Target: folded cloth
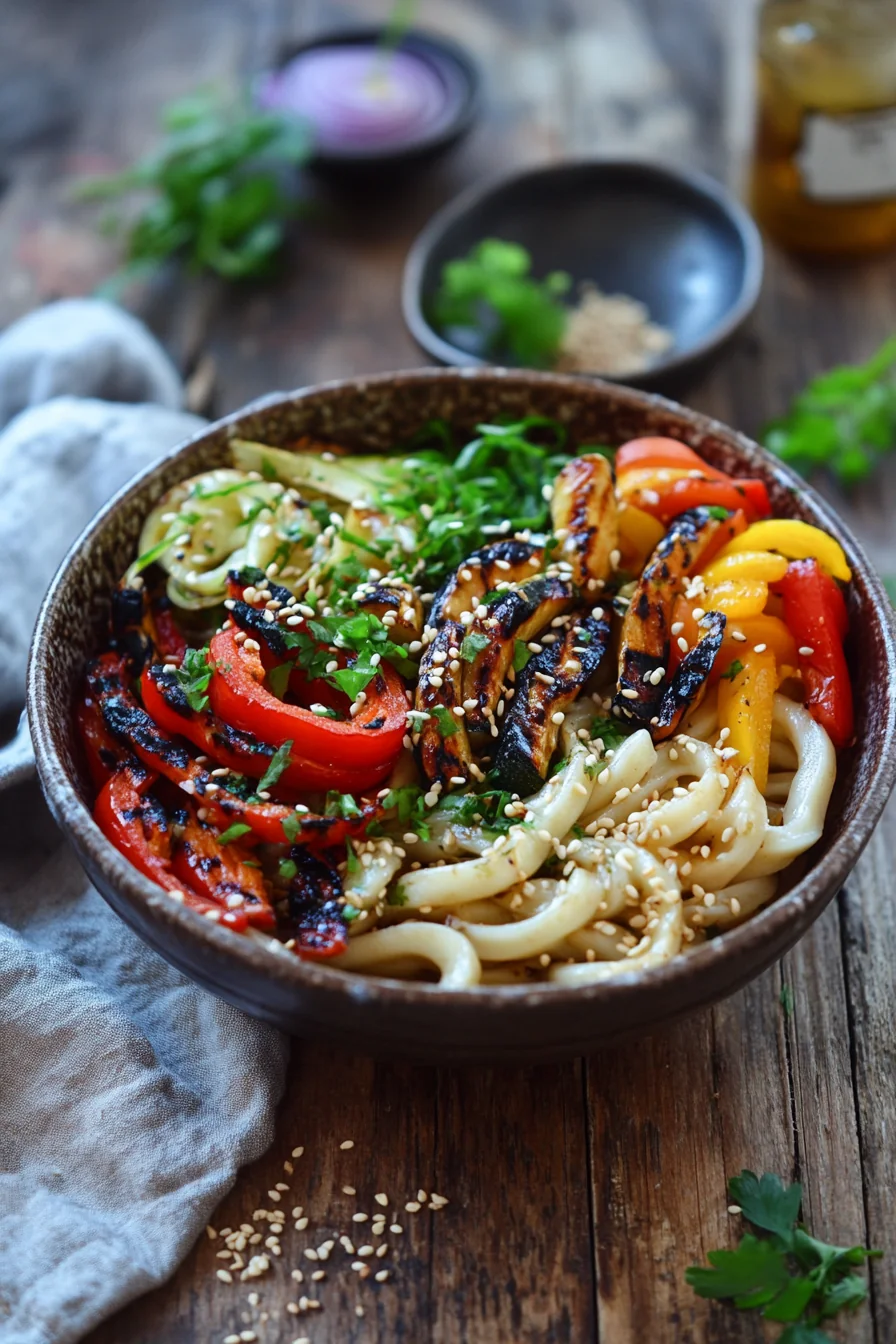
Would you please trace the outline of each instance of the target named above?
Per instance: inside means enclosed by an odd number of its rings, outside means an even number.
[[[0,1275],[0,1344],[70,1344],[119,1307],[167,1278],[186,1253],[243,1164],[258,1156],[272,1139],[274,1108],[283,1088],[286,1039],[198,989],[151,951],[111,912],[90,884],[50,817],[37,787],[25,724],[15,741],[0,750]],[[70,542],[94,512],[130,475],[202,425],[198,418],[156,406],[129,406],[62,395],[18,415],[0,435],[0,711],[22,703],[28,640],[42,593]],[[48,383],[57,394],[69,390],[61,373]],[[0,339],[0,389],[4,386],[3,343]]]

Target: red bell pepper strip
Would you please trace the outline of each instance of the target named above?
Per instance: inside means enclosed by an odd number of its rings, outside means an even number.
[[[165,596],[151,600],[149,604],[149,621],[151,635],[160,659],[165,663],[175,663],[179,665],[182,661],[187,649],[187,642],[178,626],[172,610],[170,601]]]
[[[627,501],[667,524],[680,514],[701,506],[721,507],[732,511],[743,510],[750,522],[772,515],[766,484],[758,479],[734,479],[723,481],[700,479],[689,477],[678,479],[655,489],[633,491]]]
[[[276,929],[276,919],[260,869],[245,861],[250,857],[237,842],[220,845],[217,833],[210,827],[201,823],[193,810],[189,809],[174,852],[173,871],[185,884],[229,914],[228,925],[240,933],[250,926],[272,934]]]
[[[76,722],[85,753],[92,782],[97,790],[103,787],[111,774],[126,761],[134,761],[132,755],[114,738],[105,725],[97,702],[91,696],[85,696],[79,703],[76,710]]]
[[[167,733],[184,737],[212,759],[214,763],[254,779],[260,779],[267,769],[277,748],[226,723],[208,710],[197,712],[192,710],[171,673],[167,673],[157,664],[144,671],[141,680],[141,694],[144,706],[156,725]],[[315,762],[300,759],[298,751],[290,751],[291,762],[279,777],[275,790],[334,789],[344,793],[362,793],[367,787],[369,773],[346,769],[336,772]]]
[[[347,930],[343,910],[343,885],[336,866],[326,855],[314,855],[298,847],[291,850],[291,856],[296,865],[296,875],[291,879],[288,897],[288,921],[298,954],[304,959],[321,960],[337,955],[345,950],[347,945]]]
[[[628,441],[619,448],[615,456],[615,468],[618,477],[633,468],[664,467],[675,469],[698,470],[709,480],[730,481],[730,476],[706,463],[698,454],[686,445],[676,440],[663,437],[647,437]]]
[[[212,777],[209,770],[195,759],[184,744],[161,731],[137,701],[126,684],[125,659],[111,653],[100,656],[88,667],[87,694],[99,705],[105,724],[115,738],[124,743],[148,766],[171,781],[208,810],[214,822],[222,831],[235,822],[250,824],[254,840],[282,844],[288,841],[314,846],[343,844],[349,836],[363,833],[371,820],[380,815],[380,804],[361,801],[359,817],[326,817],[310,813],[297,813],[293,807],[273,802],[247,802],[227,788],[225,780]]]
[[[336,772],[348,770],[363,775],[363,783],[355,787],[371,788],[382,782],[390,772],[407,731],[407,701],[401,676],[386,662],[367,687],[367,698],[357,716],[347,721],[333,720],[280,700],[264,687],[264,668],[256,652],[237,642],[233,628],[220,631],[211,640],[209,662],[214,669],[208,692],[213,712],[224,722],[278,746],[288,740],[294,743],[293,759],[312,762]],[[321,787],[316,783],[307,783],[304,787]]]
[[[854,719],[851,683],[842,644],[846,628],[846,611],[844,599],[834,580],[822,571],[815,559],[791,562],[784,577],[774,586],[784,600],[784,620],[798,644],[800,672],[807,692],[806,705],[813,717],[824,727],[835,747],[843,748],[854,740]],[[811,648],[811,654],[801,653],[803,648]]]

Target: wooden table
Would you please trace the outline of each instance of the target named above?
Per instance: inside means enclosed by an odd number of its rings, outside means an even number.
[[[725,1179],[745,1166],[803,1180],[807,1221],[821,1235],[839,1242],[869,1241],[889,1252],[873,1269],[871,1301],[839,1331],[843,1341],[896,1340],[896,1048],[891,1009],[896,938],[891,899],[896,816],[891,810],[841,896],[786,960],[732,999],[654,1038],[571,1064],[524,1070],[436,1070],[372,1062],[296,1042],[274,1147],[244,1174],[213,1222],[236,1228],[285,1179],[284,1205],[303,1204],[311,1221],[307,1234],[283,1233],[284,1255],[247,1303],[248,1284],[228,1287],[215,1279],[217,1246],[203,1237],[172,1281],[95,1331],[90,1344],[205,1344],[248,1329],[266,1342],[308,1338],[315,1344],[550,1344],[674,1344],[771,1339],[754,1318],[699,1301],[684,1283],[684,1267],[737,1237],[739,1223],[726,1212]],[[749,29],[726,0],[606,0],[597,16],[587,0],[429,0],[421,21],[465,39],[481,59],[487,82],[487,115],[463,150],[398,197],[320,198],[320,214],[297,232],[282,279],[230,293],[168,276],[143,298],[142,309],[200,384],[216,369],[216,409],[227,410],[266,390],[420,363],[397,312],[399,275],[407,244],[432,210],[471,180],[527,161],[603,149],[651,149],[736,180],[749,134]],[[5,259],[0,296],[3,322],[46,297],[88,291],[110,267],[109,247],[65,194],[73,173],[124,162],[152,143],[159,104],[205,80],[250,74],[284,38],[386,8],[372,4],[281,3],[277,0],[157,0],[151,7],[110,0],[36,0],[0,9],[0,255]],[[754,433],[817,368],[865,355],[896,325],[896,260],[824,269],[785,259],[770,248],[764,293],[756,319],[709,375],[685,393],[690,403]],[[360,1281],[338,1247],[319,1286],[289,1280],[305,1245],[318,1246],[381,1190],[397,1201],[404,1232],[390,1236],[390,1282]],[[894,571],[895,461],[844,508],[885,572]],[[442,1212],[403,1212],[419,1187],[452,1201]],[[303,1292],[323,1306],[297,1318],[284,1309]],[[282,1164],[296,1144],[306,1150],[286,1177]]]

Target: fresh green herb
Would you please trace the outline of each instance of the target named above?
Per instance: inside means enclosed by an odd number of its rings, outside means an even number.
[[[542,282],[531,276],[532,258],[526,249],[518,244],[489,237],[476,244],[465,257],[443,265],[439,289],[433,302],[433,318],[440,331],[468,340],[472,332],[478,349],[473,352],[509,357],[523,366],[551,367],[557,356],[569,313],[559,298],[571,289],[571,277],[563,271],[550,272]]]
[[[507,594],[499,590],[489,590],[480,599],[480,603],[487,607],[494,605],[502,599]]]
[[[474,632],[463,638],[460,650],[461,658],[469,663],[473,663],[480,652],[490,645],[491,640],[485,634]]]
[[[735,1250],[716,1250],[707,1255],[711,1267],[691,1266],[686,1272],[687,1281],[701,1297],[733,1300],[733,1305],[740,1310],[761,1309],[762,1317],[788,1325],[778,1337],[778,1344],[834,1344],[830,1336],[817,1327],[844,1309],[853,1309],[866,1299],[868,1289],[865,1280],[850,1271],[881,1252],[859,1246],[837,1247],[816,1240],[797,1222],[802,1198],[802,1187],[796,1183],[785,1187],[776,1175],[765,1173],[761,1178],[746,1170],[728,1182],[730,1197],[750,1223],[765,1236],[744,1235]]]
[[[449,794],[442,800],[437,809],[438,814],[449,819],[451,823],[466,826],[480,826],[484,832],[494,834],[506,834],[512,826],[524,824],[521,815],[506,816],[505,809],[513,802],[512,793],[496,789],[485,789],[480,792],[468,792]]]
[[[258,784],[258,790],[259,794],[274,786],[291,763],[290,751],[293,745],[293,740],[286,740],[275,752]]]
[[[518,672],[524,669],[527,665],[532,655],[525,642],[519,639],[515,639],[512,663],[514,671]]]
[[[390,790],[383,800],[383,808],[387,810],[396,809],[398,820],[406,829],[413,829],[422,840],[430,839],[430,827],[425,819],[427,810],[424,802],[425,790],[417,785],[409,785]],[[367,833],[372,833],[370,826]]]
[[[401,883],[399,883],[389,894],[387,898],[387,904],[394,906],[405,906],[408,902],[408,897]]]
[[[223,846],[228,844],[232,841],[237,839],[251,831],[251,826],[245,823],[237,822],[228,827],[225,831],[220,834],[218,838],[218,843]]]
[[[289,843],[295,843],[302,826],[302,818],[297,814],[293,813],[282,820],[282,828],[286,838]]]
[[[721,678],[732,681],[744,670],[744,664],[739,660],[735,659],[728,667],[726,671],[721,674]]]
[[[322,677],[354,700],[378,673],[378,661],[390,661],[404,676],[414,676],[418,670],[408,657],[405,648],[391,640],[388,629],[374,613],[356,612],[351,614],[341,614],[309,621],[308,626],[311,633],[286,631],[283,636],[288,647],[298,649],[298,662],[312,680]],[[350,666],[327,673],[326,667],[333,657],[332,649],[352,651],[355,656]],[[379,655],[377,662],[373,661],[375,655]]]
[[[136,574],[140,572],[162,556],[174,543],[174,534],[164,538],[139,556],[132,567],[131,572]],[[173,530],[169,526],[169,531]]]
[[[265,481],[271,482],[277,480],[277,470],[275,465],[266,457],[262,457],[260,465],[261,474]]]
[[[205,709],[208,703],[207,689],[211,680],[213,669],[208,661],[209,651],[208,645],[200,649],[187,649],[180,666],[176,668],[173,675],[178,685],[184,693],[190,707],[194,712],[199,713]]]
[[[549,772],[549,777],[552,778],[563,770],[568,763],[568,757],[563,757],[553,764]]]
[[[297,213],[296,197],[284,189],[284,171],[306,161],[311,149],[310,135],[301,121],[253,108],[246,100],[228,101],[204,92],[168,105],[161,115],[165,138],[157,151],[125,172],[85,182],[78,192],[82,198],[106,199],[138,191],[155,194],[127,231],[125,278],[152,270],[173,255],[182,255],[194,271],[209,270],[231,280],[268,273],[284,239],[287,221]]]
[[[431,708],[430,712],[435,718],[437,722],[440,734],[443,738],[455,735],[459,730],[459,725],[457,720],[445,706],[441,705],[436,705]]]
[[[882,457],[896,445],[896,336],[892,336],[864,365],[838,367],[816,377],[794,401],[787,415],[769,425],[764,434],[765,446],[806,476],[819,467],[828,467],[841,484],[850,486],[867,477]]]
[[[790,1018],[793,1014],[794,1000],[792,988],[786,984],[781,989],[779,998],[786,1017]]]
[[[279,873],[280,877],[287,881],[291,881],[296,875],[298,870],[296,862],[290,858],[281,861],[279,865]]]
[[[707,512],[711,518],[720,521],[725,521],[730,515],[730,511],[721,506],[715,505],[706,506]]]
[[[435,587],[482,543],[482,529],[500,521],[509,535],[522,530],[541,535],[549,526],[550,506],[543,493],[569,458],[563,451],[567,436],[565,428],[557,421],[545,416],[531,416],[506,425],[478,424],[475,438],[458,450],[447,423],[435,420],[426,427],[425,436],[418,436],[411,454],[386,469],[387,480],[378,488],[377,505],[417,533],[415,582]],[[420,513],[425,505],[427,517]]]
[[[272,667],[267,674],[268,683],[272,693],[279,699],[283,701],[289,681],[292,668],[290,663],[286,662]]]
[[[348,875],[353,875],[361,870],[361,863],[353,847],[350,839],[346,837],[346,871]]]
[[[342,908],[342,917],[346,923],[350,923],[359,917],[361,911],[350,903],[346,903]],[[358,862],[356,858],[355,862]]]
[[[362,816],[362,811],[351,794],[346,794],[335,791],[329,791],[326,796],[324,816],[329,817],[356,818]]]
[[[604,751],[617,750],[627,739],[632,734],[626,730],[621,721],[609,717],[599,716],[592,720],[590,731],[592,740],[599,738],[603,741]]]

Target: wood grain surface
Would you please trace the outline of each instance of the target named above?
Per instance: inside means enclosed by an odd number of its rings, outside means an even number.
[[[751,1344],[775,1337],[754,1318],[698,1300],[684,1283],[684,1267],[740,1235],[726,1208],[725,1180],[745,1166],[803,1180],[810,1227],[834,1241],[870,1241],[888,1253],[873,1266],[871,1303],[837,1329],[842,1342],[888,1344],[896,1337],[896,1035],[891,1027],[896,934],[892,900],[896,813],[891,807],[844,892],[786,961],[727,1002],[656,1037],[573,1064],[526,1070],[431,1070],[356,1059],[318,1046],[295,1043],[275,1146],[240,1179],[213,1219],[216,1228],[239,1227],[283,1181],[282,1207],[302,1205],[310,1225],[296,1233],[288,1220],[271,1272],[257,1282],[227,1285],[216,1278],[220,1243],[203,1237],[169,1284],[128,1307],[91,1336],[90,1344],[205,1344],[228,1337],[321,1344]],[[267,390],[422,363],[399,318],[398,287],[406,247],[432,211],[468,183],[523,163],[608,149],[658,153],[738,183],[750,134],[750,6],[702,0],[425,0],[419,21],[469,43],[484,67],[487,101],[482,122],[464,147],[399,193],[366,191],[342,197],[318,186],[315,212],[297,229],[281,279],[232,291],[169,273],[133,299],[188,373],[196,371],[196,400],[226,411]],[[114,267],[114,245],[96,233],[94,213],[70,200],[71,180],[83,171],[121,165],[152,145],[161,102],[203,83],[251,76],[292,36],[385,13],[385,1],[161,0],[141,7],[112,0],[33,0],[0,9],[0,323],[51,297],[88,291]],[[896,261],[821,268],[781,256],[770,246],[764,293],[754,321],[703,379],[681,390],[681,398],[754,434],[818,368],[869,353],[896,325]],[[896,461],[848,501],[834,497],[885,574],[896,571]],[[342,1234],[388,1251],[359,1259],[338,1246],[317,1266],[303,1252]],[[377,1212],[376,1192],[388,1195],[387,1230],[375,1235],[351,1215]],[[445,1209],[406,1211],[419,1191],[448,1198]],[[298,1144],[305,1148],[290,1174],[283,1165]],[[322,1306],[291,1313],[303,1294]],[[351,1262],[374,1266],[363,1278]]]

